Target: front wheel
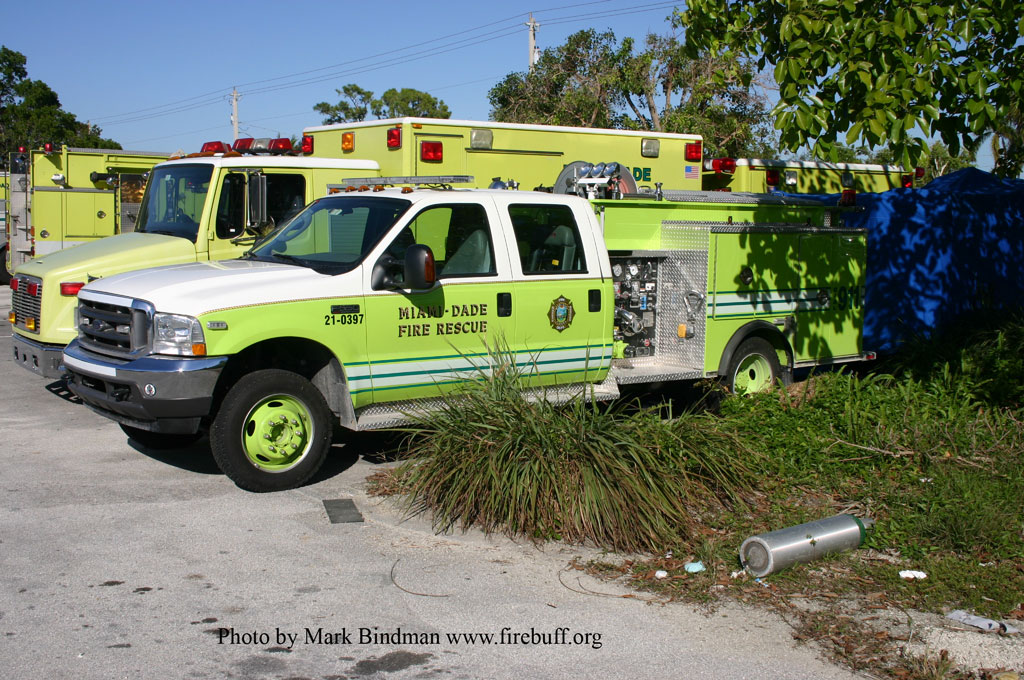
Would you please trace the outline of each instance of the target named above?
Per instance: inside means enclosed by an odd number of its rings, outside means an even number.
[[[742,342],[730,360],[727,378],[727,387],[735,394],[743,395],[766,391],[779,380],[788,385],[789,376],[781,367],[776,350],[769,341],[759,337],[751,337]]]
[[[228,392],[210,428],[210,442],[213,455],[221,470],[242,489],[258,492],[278,491],[297,487],[313,476],[323,464],[331,444],[331,414],[321,394],[308,380],[292,372],[276,369],[255,371],[240,379]]]

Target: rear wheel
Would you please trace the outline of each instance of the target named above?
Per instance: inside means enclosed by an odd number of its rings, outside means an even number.
[[[146,448],[154,450],[166,450],[184,448],[201,439],[202,433],[188,434],[167,434],[140,429],[119,423],[122,430],[130,439]]]
[[[211,426],[210,437],[212,453],[221,470],[241,488],[258,492],[285,490],[299,486],[315,474],[324,462],[331,443],[331,414],[321,394],[308,380],[292,372],[276,369],[267,369],[248,374],[237,382],[227,394]]]
[[[727,377],[727,387],[735,394],[751,394],[768,390],[779,380],[787,383],[788,374],[783,372],[776,350],[770,342],[761,337],[752,337],[743,341],[737,349],[730,362]]]

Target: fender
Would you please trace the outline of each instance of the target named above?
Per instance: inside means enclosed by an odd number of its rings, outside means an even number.
[[[721,376],[726,374],[734,352],[744,340],[762,330],[761,335],[779,337],[783,342],[787,351],[787,360],[783,366],[783,370],[792,371],[792,352],[787,341],[777,326],[762,320],[755,320],[741,326],[733,335],[728,342],[723,352],[717,371],[717,375]]]

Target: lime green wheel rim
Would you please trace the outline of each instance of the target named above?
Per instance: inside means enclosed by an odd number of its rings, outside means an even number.
[[[273,473],[286,471],[294,467],[303,460],[310,450],[315,435],[313,421],[309,409],[303,401],[291,395],[278,394],[264,398],[250,409],[243,423],[242,436],[242,447],[249,462],[260,470]]]
[[[767,390],[773,381],[773,373],[771,364],[767,357],[759,354],[752,354],[743,358],[738,367],[733,382],[736,394],[750,394]]]

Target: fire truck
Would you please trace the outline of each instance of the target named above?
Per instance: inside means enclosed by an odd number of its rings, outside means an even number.
[[[790,161],[747,158],[718,158],[704,160],[703,188],[707,190],[766,193],[776,191],[805,194],[826,194],[847,192],[862,193],[876,193],[895,188],[912,188],[923,176],[923,167],[909,173],[899,166],[861,163],[831,163],[815,161]]]
[[[169,154],[156,152],[77,148],[47,144],[38,149],[21,148],[10,157],[7,204],[7,226],[3,250],[5,268],[3,274],[7,280],[15,269],[32,258],[107,236],[133,231],[145,181],[144,176],[154,165],[168,158]]]
[[[846,226],[843,208],[793,196],[686,191],[622,192],[623,166],[598,172],[588,164],[566,167],[558,176],[567,193],[453,188],[454,183],[474,184],[472,177],[351,178],[345,191],[320,198],[238,260],[153,268],[91,282],[79,292],[77,337],[62,354],[70,390],[144,447],[171,448],[187,445],[208,432],[213,456],[225,474],[242,488],[260,492],[294,488],[309,479],[325,461],[336,425],[355,430],[392,427],[441,404],[437,398],[487,374],[498,366],[495,347],[538,399],[615,399],[621,385],[717,377],[736,393],[761,391],[777,381],[789,382],[793,368],[867,359],[862,347],[865,230]]]

